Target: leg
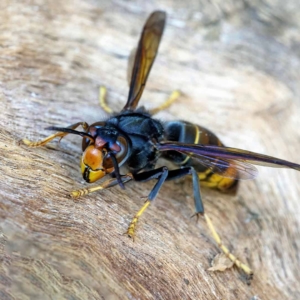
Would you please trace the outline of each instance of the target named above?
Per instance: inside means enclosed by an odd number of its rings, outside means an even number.
[[[178,99],[181,94],[178,90],[174,90],[176,91],[173,91],[171,95],[170,95],[168,99],[159,106],[153,109],[149,110],[150,114],[153,115],[159,112],[160,111],[165,109],[171,105],[174,101]]]
[[[70,195],[73,199],[75,199],[88,194],[94,192],[98,190],[101,190],[109,188],[119,184],[117,178],[112,178],[108,180],[107,180],[103,183],[100,185],[94,187],[83,189],[78,190],[74,191],[71,192]],[[126,183],[133,179],[133,175],[130,173],[121,176],[122,183]]]
[[[199,184],[198,173],[191,167],[186,167],[178,170],[170,171],[167,180],[170,180],[178,178],[188,174],[192,175],[194,198],[196,211],[195,216],[203,215],[212,235],[213,240],[214,239],[218,246],[223,252],[236,266],[244,271],[247,275],[252,276],[253,272],[248,266],[244,264],[236,258],[222,242],[220,236],[218,235],[212,222],[208,215],[204,213],[204,209],[201,197]]]
[[[195,214],[193,215],[201,215],[204,213],[204,209],[201,196],[199,183],[198,176],[197,172],[195,171],[193,167],[185,167],[180,169],[169,171],[169,175],[167,179],[168,180],[173,180],[188,175],[192,175],[193,188],[194,196],[195,210]]]
[[[213,238],[217,244],[218,246],[229,259],[239,268],[243,270],[246,274],[250,276],[250,278],[252,277],[253,273],[253,272],[248,266],[244,264],[233,255],[229,250],[222,242],[220,237],[216,231],[211,220],[206,213],[205,215],[204,213],[204,217],[209,228],[211,232]]]
[[[188,175],[193,174],[193,182],[196,181],[198,182],[198,177],[196,172],[192,167],[188,167],[170,171],[165,167],[160,168],[140,173],[134,175],[134,179],[141,182],[146,181],[153,179],[158,179],[158,181],[148,196],[148,198],[142,207],[137,213],[134,217],[130,224],[126,233],[131,237],[134,237],[135,232],[135,228],[139,218],[150,204],[152,200],[154,200],[163,184],[167,180],[172,180]],[[197,190],[197,185],[194,189],[195,203],[196,210],[196,214],[200,213],[201,215],[203,212],[203,207],[199,189],[199,183]]]
[[[153,179],[158,179],[157,183],[155,185],[149,194],[147,198],[147,199],[142,207],[136,214],[132,220],[128,228],[126,233],[127,233],[129,237],[134,238],[135,232],[135,228],[139,218],[150,204],[152,200],[154,200],[163,184],[165,181],[168,175],[168,170],[165,166],[160,168],[140,173],[134,175],[134,180],[142,182],[147,181]]]
[[[105,87],[103,86],[102,85],[99,89],[99,99],[100,105],[105,112],[109,113],[113,113],[113,110],[107,105],[106,100],[106,95],[107,91]]]
[[[26,139],[23,139],[23,143],[30,147],[38,147],[46,145],[46,144],[54,139],[54,138],[59,137],[60,137],[60,140],[69,133],[59,132],[54,134],[53,134],[40,141],[36,142],[32,142]],[[87,123],[85,122],[78,122],[67,127],[67,128],[74,129],[81,125],[86,132],[88,128],[89,127]]]

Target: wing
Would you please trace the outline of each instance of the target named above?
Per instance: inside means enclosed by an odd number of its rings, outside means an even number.
[[[258,174],[257,168],[253,165],[245,162],[241,162],[236,160],[231,159],[227,159],[216,157],[211,157],[203,155],[198,155],[185,152],[181,152],[191,156],[197,161],[204,166],[209,169],[213,172],[227,178],[231,178],[241,180],[246,180],[255,178]]]
[[[132,74],[133,70],[135,55],[136,57],[137,48],[133,48],[130,53],[128,60],[127,69],[127,79],[128,85],[130,88]]]
[[[171,150],[180,152],[187,155],[191,156],[205,166],[214,172],[226,177],[238,179],[253,179],[257,174],[257,169],[252,165],[259,165],[278,168],[291,168],[300,171],[300,165],[270,156],[265,155],[240,149],[219,146],[207,145],[184,144],[177,142],[163,142],[156,145],[159,151],[167,151]]]
[[[166,17],[166,13],[162,11],[156,11],[151,14],[146,23],[143,29],[136,53],[133,67],[132,71],[131,78],[129,93],[127,102],[123,109],[124,110],[131,110],[135,109],[143,92],[145,85],[153,63],[154,62],[159,45],[163,32],[165,24]]]

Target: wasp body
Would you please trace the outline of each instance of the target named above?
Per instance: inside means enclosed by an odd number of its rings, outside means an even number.
[[[90,183],[95,182],[110,173],[113,177],[97,186],[71,192],[73,198],[114,186],[118,184],[122,187],[131,180],[140,181],[157,180],[146,201],[130,223],[127,233],[134,237],[136,222],[157,195],[164,182],[188,175],[192,176],[195,207],[195,214],[204,216],[215,240],[224,253],[239,267],[243,269],[248,275],[252,274],[252,270],[246,265],[237,260],[222,243],[204,209],[200,192],[199,181],[212,188],[225,191],[235,187],[238,179],[251,179],[256,176],[257,170],[254,166],[255,164],[273,167],[286,167],[300,171],[300,165],[273,157],[239,149],[225,147],[217,137],[206,128],[183,121],[175,121],[163,123],[153,118],[151,112],[156,112],[165,107],[165,103],[158,109],[147,111],[142,108],[137,108],[158,49],[165,25],[166,15],[163,11],[155,11],[149,17],[143,29],[136,53],[131,75],[128,99],[123,109],[106,120],[89,125],[85,122],[79,122],[66,127],[50,127],[46,129],[58,131],[40,142],[31,142],[27,140],[23,140],[25,144],[32,147],[43,146],[57,137],[62,138],[68,134],[80,135],[83,139],[82,146],[81,171],[84,179]],[[156,168],[156,162],[161,156],[174,163],[176,167],[170,171],[167,167]],[[120,168],[124,164],[130,171],[124,175],[120,174]],[[103,108],[108,111],[106,104],[102,104]],[[76,130],[80,125],[84,131]]]

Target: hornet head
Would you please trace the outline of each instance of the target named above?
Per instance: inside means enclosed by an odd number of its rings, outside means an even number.
[[[97,181],[107,174],[114,172],[121,186],[124,187],[120,177],[119,168],[127,159],[130,153],[130,146],[129,139],[121,133],[115,128],[102,122],[98,122],[91,125],[86,132],[77,131],[70,128],[49,127],[47,129],[79,135],[83,137],[82,148],[83,152],[81,160],[81,171],[84,179],[90,183]]]

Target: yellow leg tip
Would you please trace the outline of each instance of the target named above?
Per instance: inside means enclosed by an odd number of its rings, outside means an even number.
[[[107,105],[106,100],[106,96],[107,90],[104,86],[100,86],[99,91],[99,99],[100,105],[103,109],[105,111],[108,113],[113,113],[113,110]]]
[[[181,94],[182,93],[178,90],[174,90],[176,91],[173,91],[170,97],[170,99],[171,97],[173,101],[174,97],[176,100]]]
[[[22,142],[26,145],[30,147],[34,147],[36,144],[36,142],[31,142],[31,141],[27,139],[23,139]]]
[[[134,239],[135,233],[135,227],[138,221],[138,218],[136,217],[134,217],[129,226],[126,232],[126,233],[129,237]]]
[[[244,271],[250,278],[253,276],[253,272],[247,265],[243,263],[234,256],[229,250],[222,242],[220,237],[216,231],[212,222],[208,215],[205,212],[204,217],[209,228],[211,232],[212,236],[214,240],[217,244],[218,246],[223,252],[236,266]]]
[[[135,228],[137,224],[139,218],[150,204],[150,202],[151,201],[147,200],[142,207],[134,217],[129,225],[128,229],[127,230],[126,234],[133,239],[134,239],[135,233]]]
[[[105,86],[100,86],[99,91],[100,93],[105,94],[107,90]]]
[[[22,139],[22,142],[27,145],[28,145],[32,142],[27,139]]]
[[[70,195],[72,199],[76,199],[84,195],[88,194],[88,190],[83,189],[81,190],[72,191],[70,194]]]
[[[181,94],[182,93],[178,90],[174,90],[176,91],[173,91],[171,95],[170,95],[168,99],[159,106],[148,111],[152,114],[152,115],[158,113],[158,112],[163,110],[170,106],[173,102],[177,100]]]
[[[71,198],[75,199],[88,194],[94,192],[98,190],[101,190],[105,188],[105,186],[101,186],[103,185],[99,186],[83,189],[78,190],[74,191],[73,190],[70,194]]]
[[[73,199],[75,199],[79,197],[80,196],[78,192],[77,191],[73,191],[71,192],[70,192],[69,196]]]
[[[125,234],[129,237],[133,239],[134,241],[135,235],[134,228],[129,227]]]

